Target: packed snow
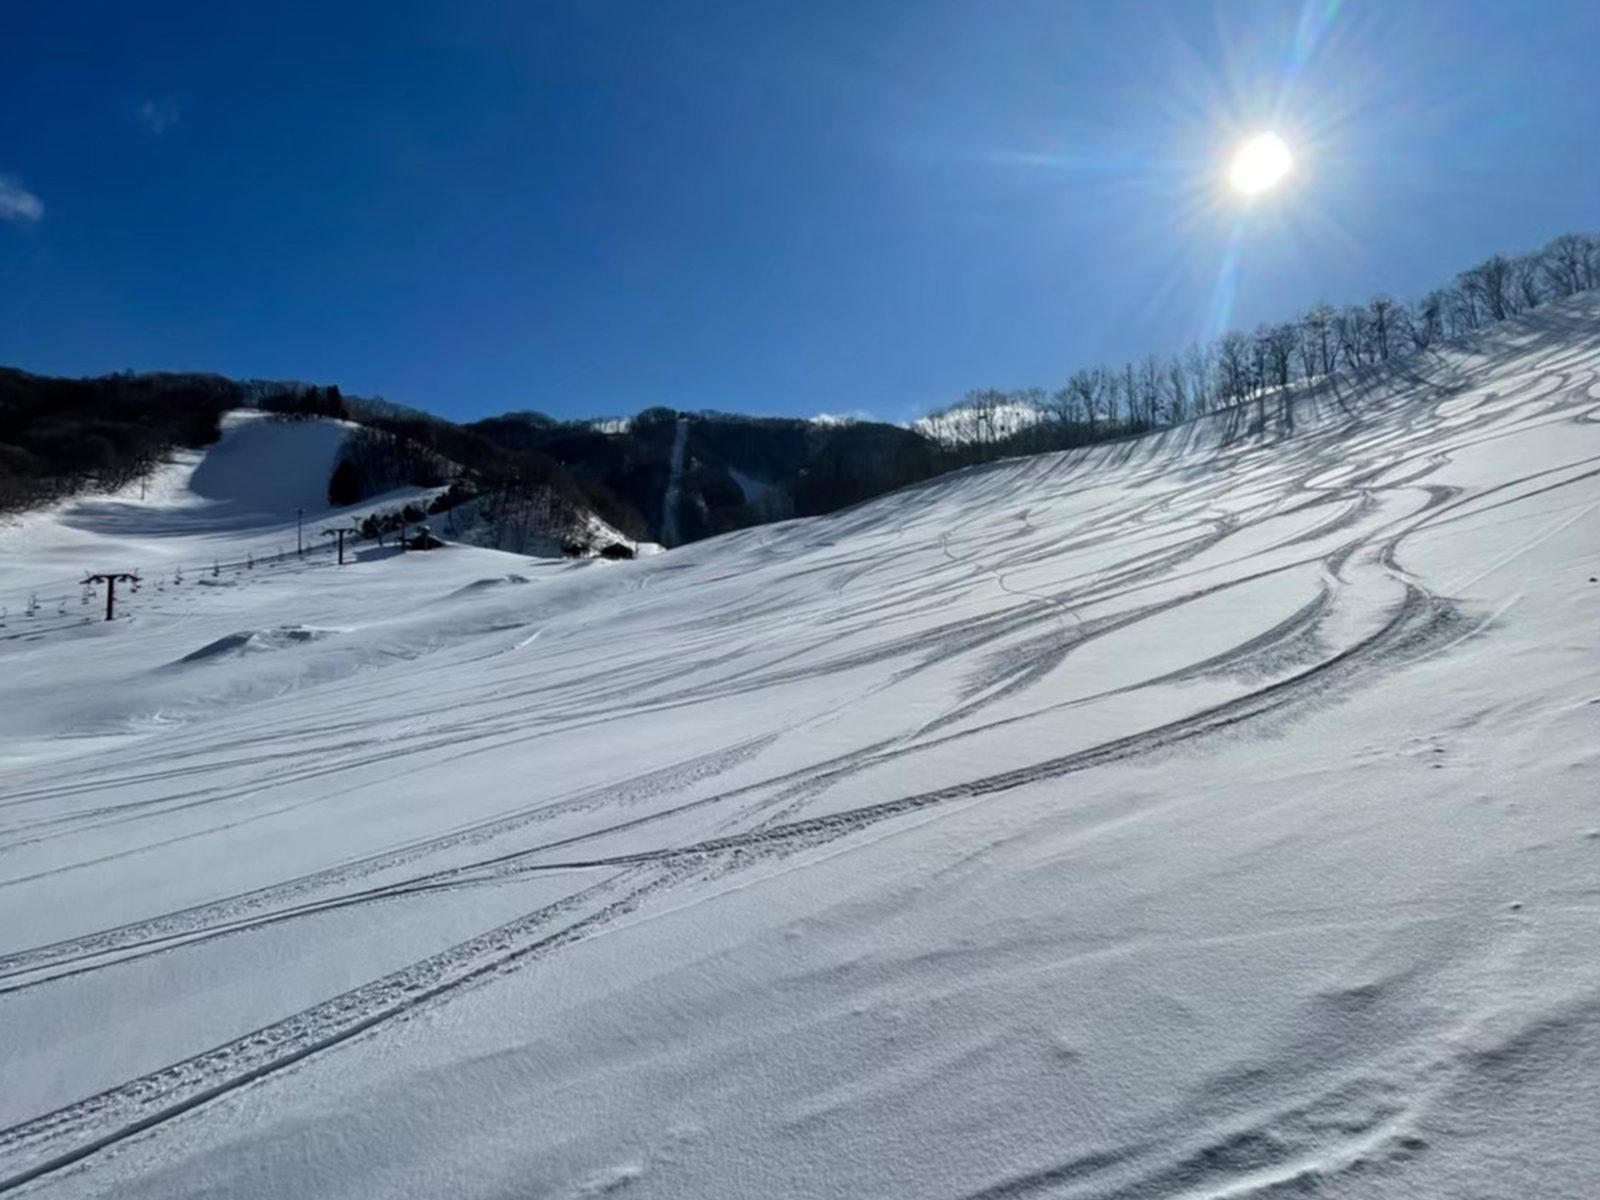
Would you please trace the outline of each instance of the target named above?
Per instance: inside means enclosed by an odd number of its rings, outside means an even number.
[[[1295,398],[1293,412],[1235,410],[1137,441],[968,469],[831,516],[748,530],[633,562],[554,562],[458,545],[428,553],[292,554],[297,508],[322,521],[312,484],[333,451],[315,428],[235,421],[218,447],[172,464],[139,495],[83,500],[0,527],[0,1192],[53,1197],[905,1197],[1589,1196],[1600,1173],[1600,847],[1595,630],[1600,629],[1600,307],[1592,297],[1501,326],[1478,342]],[[76,593],[78,571],[139,568],[145,579],[111,622]]]

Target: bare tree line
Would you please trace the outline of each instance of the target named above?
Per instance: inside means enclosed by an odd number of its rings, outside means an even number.
[[[1390,362],[1562,298],[1600,286],[1600,234],[1562,234],[1538,251],[1511,257],[1498,254],[1458,274],[1452,282],[1407,303],[1381,292],[1365,303],[1337,307],[1321,302],[1286,323],[1261,325],[1253,332],[1234,331],[1167,356],[1150,354],[1140,361],[1078,369],[1058,388],[983,389],[972,391],[954,406],[918,423],[917,428],[936,443],[947,467],[1006,454],[1061,449],[1145,432],[1221,409],[1255,403],[1264,415],[1268,397],[1288,398],[1294,385]]]

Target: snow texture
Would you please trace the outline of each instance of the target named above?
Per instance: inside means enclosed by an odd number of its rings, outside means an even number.
[[[1585,1197],[1600,1177],[1600,991],[1595,630],[1600,629],[1600,308],[1590,296],[1366,380],[1297,396],[1292,414],[1225,413],[1137,441],[972,468],[831,516],[748,530],[633,562],[549,562],[454,545],[430,554],[292,555],[294,526],[331,432],[238,420],[218,447],[171,466],[139,499],[80,500],[0,531],[0,1192],[49,1197],[952,1197]],[[77,571],[138,566],[146,580],[109,624],[75,594]]]

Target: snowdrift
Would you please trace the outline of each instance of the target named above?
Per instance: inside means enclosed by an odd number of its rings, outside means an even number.
[[[1600,628],[1600,304],[1588,296],[1407,366],[1128,443],[973,468],[826,518],[756,528],[634,562],[543,563],[483,549],[238,567],[131,596],[126,620],[72,625],[10,614],[0,637],[0,1190],[40,1196],[856,1196],[1029,1197],[1586,1195],[1600,1172],[1600,958],[1593,953],[1597,882],[1595,629]],[[223,504],[257,545],[281,538],[284,501],[219,467],[209,501],[180,488],[88,533],[81,517],[40,517],[3,534],[20,588],[78,557],[206,554],[217,533],[189,510]]]
[[[334,631],[291,625],[266,629],[242,631],[224,636],[182,657],[178,664],[210,662],[228,656],[288,649],[330,636]]]

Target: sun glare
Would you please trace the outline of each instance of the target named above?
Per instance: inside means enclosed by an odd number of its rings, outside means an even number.
[[[1270,189],[1279,183],[1290,171],[1293,161],[1289,150],[1282,138],[1272,133],[1262,133],[1247,140],[1238,150],[1229,169],[1229,180],[1235,190],[1245,195],[1254,195]]]

